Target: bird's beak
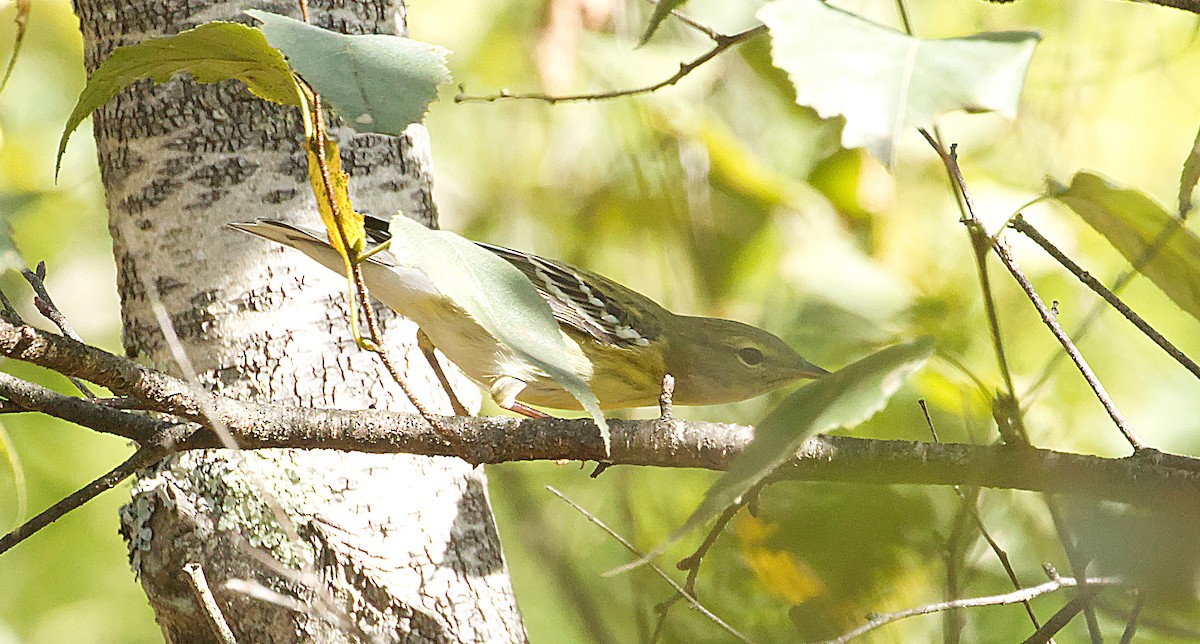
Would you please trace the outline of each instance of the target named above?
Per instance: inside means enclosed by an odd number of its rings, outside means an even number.
[[[830,375],[830,372],[805,360],[801,359],[800,364],[797,365],[797,373],[799,378],[808,378],[812,379]]]

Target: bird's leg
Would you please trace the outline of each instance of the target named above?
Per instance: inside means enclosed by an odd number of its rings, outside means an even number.
[[[548,418],[552,417],[551,415],[541,411],[519,402],[513,401],[509,407],[504,407],[505,409],[525,416],[531,418]]]
[[[517,401],[516,398],[527,385],[524,381],[510,376],[500,376],[493,383],[490,389],[490,393],[493,399],[501,408],[532,418],[553,418],[550,414],[545,413]],[[552,461],[560,465],[568,463],[566,459]]]
[[[517,401],[516,398],[527,385],[524,381],[510,376],[501,376],[493,382],[490,391],[493,400],[503,409],[532,418],[555,418],[553,416]],[[569,459],[558,459],[553,461],[560,466],[570,462]]]
[[[459,400],[448,380],[434,352],[434,345],[422,329],[418,329],[417,335],[418,346],[426,358],[439,382],[447,394],[454,414],[458,416],[470,416],[471,414]]]
[[[517,401],[516,398],[527,386],[526,382],[511,376],[500,376],[493,383],[490,389],[490,393],[493,399],[501,408],[532,418],[548,418],[552,416]]]

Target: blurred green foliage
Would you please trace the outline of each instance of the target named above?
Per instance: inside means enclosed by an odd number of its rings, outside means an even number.
[[[563,259],[613,277],[685,313],[723,315],[766,326],[818,364],[835,369],[897,339],[933,335],[940,353],[881,414],[853,432],[858,436],[927,440],[930,435],[915,400],[926,398],[942,441],[995,441],[989,399],[1000,386],[969,245],[940,163],[914,132],[899,142],[899,162],[891,175],[862,152],[837,147],[839,127],[796,105],[785,76],[771,66],[766,40],[731,51],[665,91],[632,99],[551,105],[528,101],[456,104],[448,87],[429,116],[442,225],[462,234]],[[1062,181],[1086,167],[1151,196],[1172,211],[1182,162],[1195,137],[1200,59],[1196,16],[1159,7],[1089,0],[1080,3],[910,4],[915,31],[923,37],[954,37],[985,30],[1041,30],[1018,120],[954,114],[941,120],[941,133],[955,143],[979,213],[991,230],[1041,190],[1047,174]],[[753,515],[738,517],[705,560],[697,586],[701,602],[758,642],[833,635],[876,613],[945,599],[948,543],[959,515],[959,499],[950,489],[793,483],[768,488]],[[522,611],[533,641],[638,641],[655,629],[655,604],[670,597],[669,588],[645,569],[606,579],[599,574],[629,560],[620,546],[542,488],[552,484],[646,550],[687,518],[716,474],[617,466],[594,481],[577,465],[517,464],[490,468],[492,497]],[[48,261],[51,291],[87,341],[117,350],[118,306],[94,149],[82,131],[68,150],[59,184],[52,182],[54,144],[83,81],[80,36],[66,1],[35,2],[23,55],[0,102],[0,210],[26,262]],[[709,44],[670,18],[647,45],[634,49],[652,7],[630,2],[411,1],[411,36],[451,49],[450,68],[469,93],[546,88],[554,93],[630,87],[664,79]],[[124,495],[113,491],[0,558],[0,642],[136,642],[161,638],[127,565],[114,513]],[[1191,522],[1066,499],[1070,527],[1097,556],[1097,569],[1158,578],[1139,641],[1176,641],[1171,625],[1197,625],[1195,548],[1162,535],[1195,535]],[[1106,313],[1080,347],[1131,422],[1152,445],[1168,451],[1200,454],[1200,385],[1122,320]],[[28,482],[30,511],[38,511],[116,463],[129,450],[121,442],[35,416],[2,418]],[[1022,396],[1032,441],[1040,446],[1109,456],[1124,455],[1126,446],[1076,372],[1064,363],[1036,393]],[[1044,561],[1070,571],[1043,502],[1033,494],[987,490],[980,495],[980,517],[1028,586],[1041,581]],[[1022,294],[992,263],[1000,320],[1019,395],[1037,380],[1057,347]],[[1121,255],[1062,206],[1041,203],[1024,211],[1027,218],[1091,272],[1109,283],[1128,266]],[[1094,298],[1030,244],[1014,238],[1015,255],[1069,330],[1085,316]],[[1200,355],[1198,325],[1144,279],[1137,279],[1123,298],[1191,356]],[[969,526],[957,570],[963,597],[1012,589],[995,556]],[[963,641],[1006,643],[1030,633],[1023,607],[1010,606],[969,611]],[[727,34],[750,25],[759,3],[692,0],[685,11]],[[695,612],[677,605],[669,618],[664,641],[721,641],[726,635]],[[891,625],[867,641],[929,641],[940,637],[943,618],[931,615]],[[720,408],[679,410],[690,417],[753,423],[778,396]],[[1130,598],[1106,591],[1099,620],[1111,637],[1120,632]],[[16,522],[16,490],[7,462],[0,460],[0,528]],[[894,4],[856,0],[842,5],[894,26]],[[0,56],[11,47],[13,6],[0,3]],[[0,285],[34,319],[22,281],[10,273]],[[1062,594],[1036,600],[1033,607],[1044,620],[1066,600]],[[1081,641],[1087,631],[1077,618],[1059,641]],[[664,563],[687,554],[692,543],[671,549]],[[36,374],[37,379],[67,391],[60,378]],[[5,362],[3,369],[34,378],[29,369]]]

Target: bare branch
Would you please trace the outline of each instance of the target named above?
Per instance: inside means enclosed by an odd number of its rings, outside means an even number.
[[[986,262],[987,253],[992,243],[975,212],[974,203],[958,164],[956,146],[952,144],[948,152],[942,144],[939,137],[922,128],[918,130],[941,159],[947,172],[952,192],[955,196],[961,214],[960,221],[966,227],[972,248],[993,347],[1000,373],[1005,384],[1005,396],[998,401],[1012,404],[996,405],[997,410],[1002,407],[1009,409],[1008,419],[997,417],[997,425],[1002,437],[1009,442],[1028,444],[1028,438],[1025,432],[1011,372],[1004,347],[997,309]]]
[[[966,225],[970,233],[988,309],[996,349],[1009,395],[1012,399],[1014,412],[1013,420],[1020,422],[1020,412],[1000,341],[999,331],[991,298],[984,257],[989,248],[993,250],[1036,308],[1040,316],[1077,367],[1118,429],[1136,451],[1145,449],[1145,444],[1129,425],[1070,338],[1058,323],[1055,315],[1043,302],[1028,279],[1018,267],[1004,242],[985,235],[976,216],[971,198],[957,160],[956,145],[951,145],[948,153],[935,136],[920,128],[921,134],[940,157],[948,173],[953,191],[959,201],[963,214],[962,222]]]
[[[33,290],[34,294],[33,302],[39,313],[57,326],[64,335],[80,342],[84,342],[54,303],[45,286],[44,279],[46,272],[46,266],[44,261],[38,263],[36,271],[28,269],[23,270],[22,274]],[[97,397],[84,382],[73,377],[68,378],[80,391],[83,395],[89,398]],[[10,314],[19,319],[20,317],[15,310],[10,310]],[[5,303],[6,309],[11,309],[11,305]]]
[[[887,624],[909,617],[962,608],[1004,605],[1020,603],[1057,590],[1084,585],[1074,578],[1058,578],[1033,587],[1004,594],[941,602],[890,613],[879,614],[866,623],[832,640],[828,640],[825,644],[842,644]],[[1087,579],[1085,585],[1099,589],[1109,586],[1124,585],[1124,581],[1118,578],[1103,577]]]
[[[702,542],[693,553],[676,563],[676,568],[687,573],[682,591],[678,591],[668,599],[655,606],[659,615],[650,642],[656,642],[664,631],[671,607],[680,599],[696,595],[695,588],[703,559],[737,513],[759,494],[764,485],[761,481],[735,503],[725,508],[707,534]]]
[[[726,623],[698,602],[690,592],[682,587],[657,565],[650,561],[649,567],[670,585],[679,595],[685,599],[692,608],[697,610],[727,632],[743,642],[750,642],[747,638]],[[644,558],[645,554],[635,548],[632,544],[585,509],[552,487],[546,486],[550,492],[561,499],[616,540],[637,558]]]
[[[193,562],[185,565],[183,571],[186,575],[198,602],[203,609],[213,635],[223,644],[236,644],[236,640],[217,603],[205,576],[201,564]]]
[[[768,32],[766,25],[757,26],[731,35],[714,34],[715,45],[705,53],[690,61],[680,64],[678,71],[670,77],[651,85],[630,89],[568,95],[553,95],[542,93],[512,93],[505,89],[496,94],[476,96],[467,95],[461,91],[454,99],[456,103],[469,102],[492,102],[504,99],[540,100],[553,105],[558,103],[609,99],[650,93],[677,83],[698,68],[737,44]]]
[[[1011,227],[1025,235],[1037,244],[1076,277],[1119,312],[1155,343],[1196,377],[1200,379],[1200,366],[1180,350],[1151,326],[1139,315],[1131,309],[1117,296],[1066,255],[1021,216],[1017,215],[1010,224]]]
[[[1032,284],[1016,264],[1007,246],[1000,241],[993,246],[994,251],[1033,304],[1043,321],[1063,347],[1087,382],[1118,429],[1136,452],[1145,449],[1146,445],[1124,418],[1082,355],[1034,289]]]
[[[244,449],[281,448],[340,449],[366,452],[456,456],[475,464],[533,460],[598,460],[604,458],[604,448],[589,419],[542,419],[443,417],[449,433],[436,430],[418,415],[378,410],[344,411],[262,405],[215,396],[178,379],[55,334],[0,322],[0,354],[94,381],[118,393],[145,399],[149,408],[178,415],[205,426],[210,422],[199,411],[208,405]],[[822,436],[804,443],[794,460],[780,469],[772,480],[817,480],[880,484],[966,485],[1071,494],[1146,505],[1177,504],[1191,506],[1200,491],[1200,460],[1146,449],[1126,458],[1114,459],[1064,453],[1022,446],[943,444]],[[754,429],[746,425],[657,420],[613,420],[612,464],[725,469],[752,439]],[[96,430],[142,440],[178,426],[115,410],[96,402],[70,398],[9,376],[0,379],[0,396],[33,411],[45,411]],[[217,437],[207,431],[191,434],[176,450],[220,447]]]
[[[4,400],[6,412],[10,406],[23,411],[34,411],[42,413],[105,433],[117,435],[135,441],[148,441],[172,424],[145,416],[112,409],[98,401],[67,396],[19,379],[0,371],[0,397]]]
[[[1135,602],[1127,620],[1126,626],[1120,639],[1119,644],[1131,644],[1137,631],[1138,622],[1140,615],[1145,603],[1146,593],[1138,589],[1135,594]]]
[[[683,24],[703,34],[707,37],[715,42],[720,40],[721,34],[712,28],[694,19],[678,10],[673,10],[669,13]],[[652,5],[656,5],[662,0],[646,0]]]
[[[952,487],[960,501],[960,514],[964,512],[970,516],[984,539],[1001,564],[1015,590],[1020,590],[1024,587],[1019,580],[1009,558],[1008,554],[992,536],[986,527],[978,511],[977,504],[980,497],[978,489],[972,489],[970,494],[964,491],[960,485]],[[928,408],[924,399],[918,399],[918,404],[935,443],[941,443]],[[1026,600],[1023,605],[1035,629],[1040,628],[1041,625],[1030,603]]]
[[[1092,603],[1096,596],[1105,587],[1089,584],[1080,583],[1077,594],[1029,637],[1025,640],[1023,644],[1046,644],[1077,615]]]
[[[1045,495],[1043,499],[1045,503],[1059,541],[1063,549],[1074,576],[1081,579],[1086,579],[1089,558],[1082,553],[1071,533],[1070,528],[1064,516],[1057,499],[1051,495]],[[1103,637],[1095,611],[1089,601],[1081,606],[1084,611],[1089,634],[1092,644],[1103,644]],[[1049,563],[1042,565],[1051,579],[1056,579],[1059,575]],[[1085,584],[1080,584],[1080,593],[1086,592],[1087,588]]]
[[[109,472],[51,506],[0,539],[0,554],[2,554],[63,516],[104,492],[114,487],[137,471],[156,462],[170,452],[168,446],[163,443],[153,443],[141,448],[128,459]]]

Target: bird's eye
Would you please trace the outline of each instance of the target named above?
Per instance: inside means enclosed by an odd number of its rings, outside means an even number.
[[[764,360],[764,355],[759,349],[752,347],[745,347],[738,350],[736,354],[740,361],[747,365],[752,367],[761,364]]]

